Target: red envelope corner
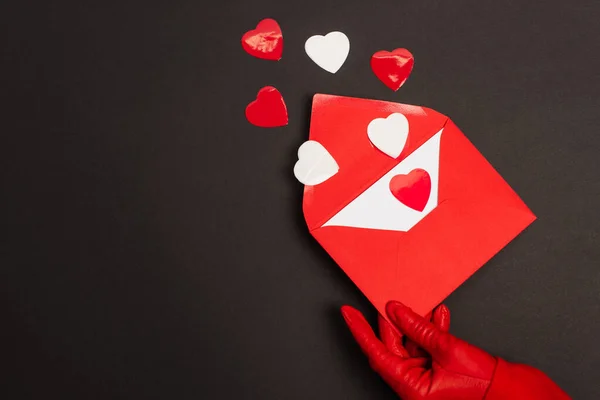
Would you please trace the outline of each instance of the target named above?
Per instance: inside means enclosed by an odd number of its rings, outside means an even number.
[[[303,204],[304,217],[311,233],[381,313],[385,316],[385,304],[390,300],[400,300],[423,315],[429,312],[537,218],[510,187],[448,117],[430,109],[388,102],[319,94],[314,95],[309,139],[321,143],[336,161],[339,167],[339,172],[323,183],[313,186],[305,186]],[[409,130],[404,148],[396,159],[374,147],[367,134],[367,127],[375,118],[386,118],[394,113],[403,114],[408,121]],[[415,169],[426,170],[431,178],[431,191],[427,205],[423,211],[410,209],[396,199],[389,189],[389,182],[399,174],[406,174]]]

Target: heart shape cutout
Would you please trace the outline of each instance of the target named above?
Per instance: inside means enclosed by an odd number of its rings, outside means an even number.
[[[300,182],[306,185],[317,185],[327,180],[336,174],[339,170],[339,166],[335,160],[323,145],[316,141],[309,140],[303,143],[298,150],[298,160],[294,167],[294,175]]]
[[[390,52],[385,50],[374,53],[371,59],[371,67],[376,76],[387,86],[396,92],[404,83],[408,78],[412,71],[414,64],[414,57],[407,49],[399,48]]]
[[[377,118],[371,121],[367,128],[367,134],[372,144],[382,152],[393,158],[397,158],[402,152],[405,146],[409,132],[409,124],[407,119],[402,113],[394,113],[385,118]]]
[[[307,54],[318,66],[331,73],[336,73],[344,63],[349,53],[350,45],[348,37],[343,32],[333,31],[324,36],[320,35],[315,35],[309,38],[305,43],[305,50]]]
[[[261,59],[272,60],[276,61],[281,59],[283,50],[283,39],[282,32],[278,23],[272,19],[264,19],[258,23],[255,29],[247,32],[243,35],[241,40],[242,46],[246,52],[253,56]]]
[[[429,199],[431,191],[431,179],[429,173],[422,169],[413,169],[409,174],[400,174],[393,177],[390,182],[389,187],[391,192],[395,198],[408,207],[417,211],[422,212],[425,208]]]
[[[247,120],[253,125],[261,127],[276,127],[288,125],[288,118],[287,109],[283,98],[280,92],[274,87],[270,86],[266,86],[259,91],[255,100],[250,103],[246,108],[245,112]]]

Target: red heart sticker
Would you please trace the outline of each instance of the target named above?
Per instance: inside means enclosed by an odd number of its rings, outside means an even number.
[[[281,29],[277,22],[272,19],[265,19],[260,21],[254,30],[251,30],[245,33],[242,38],[242,46],[246,52],[255,57],[262,59],[273,60],[277,61],[282,58],[283,44],[283,38]]]
[[[283,98],[280,92],[274,87],[270,86],[266,86],[259,91],[255,100],[248,105],[245,112],[247,120],[253,125],[261,127],[276,127],[288,125],[288,118],[287,109]]]
[[[376,76],[387,86],[392,90],[397,91],[402,86],[409,76],[414,66],[414,59],[412,54],[406,49],[400,48],[394,50],[391,52],[385,50],[374,53],[371,59],[371,67]]]
[[[429,173],[422,169],[414,169],[408,174],[400,174],[393,177],[390,182],[389,186],[392,193],[401,203],[411,208],[420,212],[423,211],[429,199],[431,191],[431,181]]]

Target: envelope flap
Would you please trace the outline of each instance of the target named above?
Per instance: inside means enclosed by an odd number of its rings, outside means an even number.
[[[319,227],[410,154],[444,127],[447,117],[433,110],[422,107],[389,102],[320,94],[316,94],[313,100],[309,139],[321,143],[335,159],[339,167],[338,173],[328,180],[316,186],[305,186],[303,206],[305,218],[309,229],[313,230]],[[393,158],[385,154],[373,146],[367,135],[367,128],[370,122],[377,118],[385,118],[394,113],[401,113],[408,119],[409,131],[405,146],[399,157]]]
[[[492,207],[513,208],[522,209],[530,212],[526,205],[510,187],[502,177],[452,121],[449,119],[445,126],[440,145],[439,197],[439,204],[449,200],[460,199],[464,202],[482,202]]]

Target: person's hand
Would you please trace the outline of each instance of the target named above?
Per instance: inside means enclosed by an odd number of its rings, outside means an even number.
[[[403,346],[401,336],[381,315],[379,320],[381,341],[377,338],[368,323],[360,312],[349,306],[342,307],[342,313],[354,337],[369,360],[372,367],[394,390],[403,400],[447,400],[451,399],[472,400],[483,400],[493,377],[497,362],[495,358],[484,351],[453,336],[447,332],[449,324],[449,310],[444,306],[438,307],[434,312],[430,322],[399,302],[389,302],[386,309],[389,318],[400,332],[407,336],[407,342]]]

